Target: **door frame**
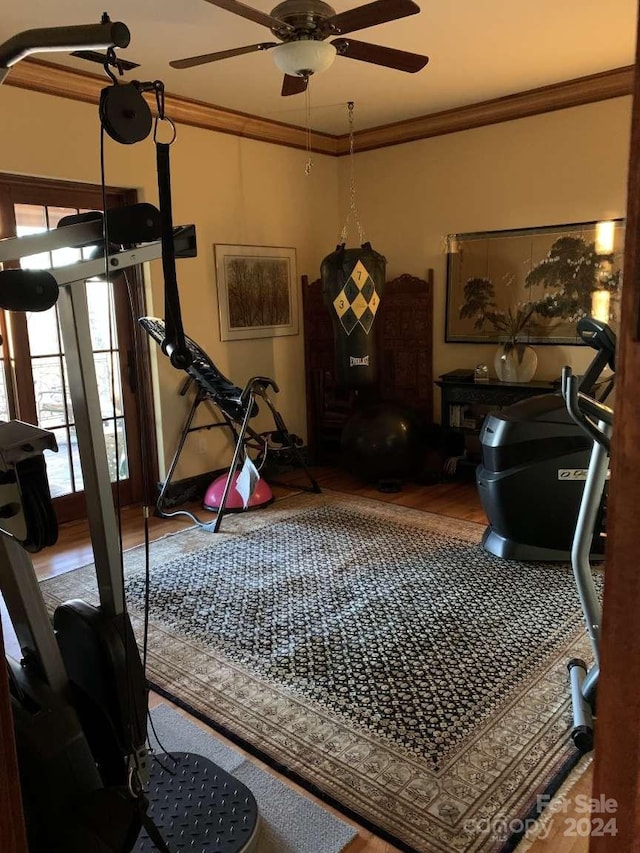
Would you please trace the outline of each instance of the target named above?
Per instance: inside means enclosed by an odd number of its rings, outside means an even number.
[[[598,697],[593,797],[615,802],[613,817],[617,834],[592,834],[589,849],[591,853],[640,852],[640,633],[638,626],[640,607],[640,576],[638,562],[638,508],[640,504],[640,322],[640,76],[637,71],[640,60],[640,25],[639,21],[632,114],[621,326],[617,359],[615,412],[612,445],[610,495],[607,516],[607,540]],[[598,817],[609,819],[609,812]]]

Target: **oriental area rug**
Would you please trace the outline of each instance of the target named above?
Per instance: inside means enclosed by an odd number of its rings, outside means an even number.
[[[572,656],[590,656],[571,568],[561,565],[512,563],[489,555],[480,548],[481,525],[358,498],[328,493],[287,497],[265,510],[225,517],[219,535],[192,528],[152,543],[148,677],[153,687],[401,849],[431,853],[463,853],[513,850],[547,794],[554,792],[580,758],[570,740],[571,714],[566,664]],[[91,565],[42,583],[48,607],[73,597],[96,601],[95,574]],[[125,552],[128,603],[136,632],[142,637],[145,567],[142,548]]]

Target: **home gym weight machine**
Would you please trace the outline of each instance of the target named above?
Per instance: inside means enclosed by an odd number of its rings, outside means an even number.
[[[82,469],[100,606],[74,600],[57,607],[52,625],[28,553],[56,542],[57,523],[51,504],[43,451],[57,449],[52,433],[14,420],[0,425],[0,587],[21,648],[22,662],[7,660],[24,806],[31,853],[120,853],[182,849],[186,837],[193,850],[251,851],[256,847],[258,810],[251,791],[208,760],[182,753],[165,757],[169,769],[150,762],[146,745],[148,702],[146,678],[126,607],[123,572],[92,349],[85,279],[162,257],[167,295],[172,260],[194,254],[195,229],[173,228],[167,203],[168,165],[161,176],[160,161],[168,152],[158,152],[160,211],[156,218],[150,205],[138,210],[124,227],[112,211],[45,233],[0,241],[0,263],[15,262],[28,255],[61,248],[103,244],[105,257],[47,271],[8,269],[0,270],[0,308],[18,311],[47,310],[57,302]],[[27,31],[0,46],[0,83],[17,60],[39,50],[125,47],[129,41],[128,27],[104,17],[101,24]],[[172,337],[165,350],[178,367],[184,348],[175,279],[173,274]],[[124,102],[136,93],[131,89],[112,99],[113,110],[101,100],[101,121],[124,118]],[[121,225],[130,237],[115,249],[108,238],[110,223],[114,234]],[[139,86],[136,107],[143,116],[144,104]],[[193,800],[183,789],[195,786],[200,794]],[[155,240],[146,239],[159,226]]]

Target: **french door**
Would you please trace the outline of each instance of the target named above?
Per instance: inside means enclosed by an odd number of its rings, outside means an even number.
[[[82,476],[57,304],[47,311],[22,313],[0,312],[0,330],[3,340],[0,385],[0,419],[17,418],[53,431],[57,439],[58,453],[45,452],[49,483],[59,521],[72,520],[86,515]],[[131,310],[141,309],[142,291],[139,273],[131,271],[128,282],[123,275],[112,281],[98,279],[85,281],[103,427],[111,480],[119,482],[119,501],[124,505],[141,500],[142,492],[139,446],[140,426],[136,401],[135,330]],[[0,213],[3,237],[33,234],[55,228],[60,220],[67,215],[102,209],[101,190],[89,186],[0,176]],[[19,264],[24,268],[48,269],[68,265],[89,256],[92,247],[60,249],[23,258]],[[111,189],[107,193],[107,207],[113,207],[135,201],[135,192]]]

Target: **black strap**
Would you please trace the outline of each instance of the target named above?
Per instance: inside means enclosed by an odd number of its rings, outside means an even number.
[[[143,826],[152,842],[160,853],[172,853],[154,822],[147,812],[148,802],[144,796],[140,795],[138,799],[140,804],[140,813]]]
[[[182,323],[176,272],[172,214],[169,144],[156,142],[159,200],[162,231],[162,257],[165,291],[165,338],[162,348],[174,367],[186,370],[192,360],[191,354],[186,344]]]

